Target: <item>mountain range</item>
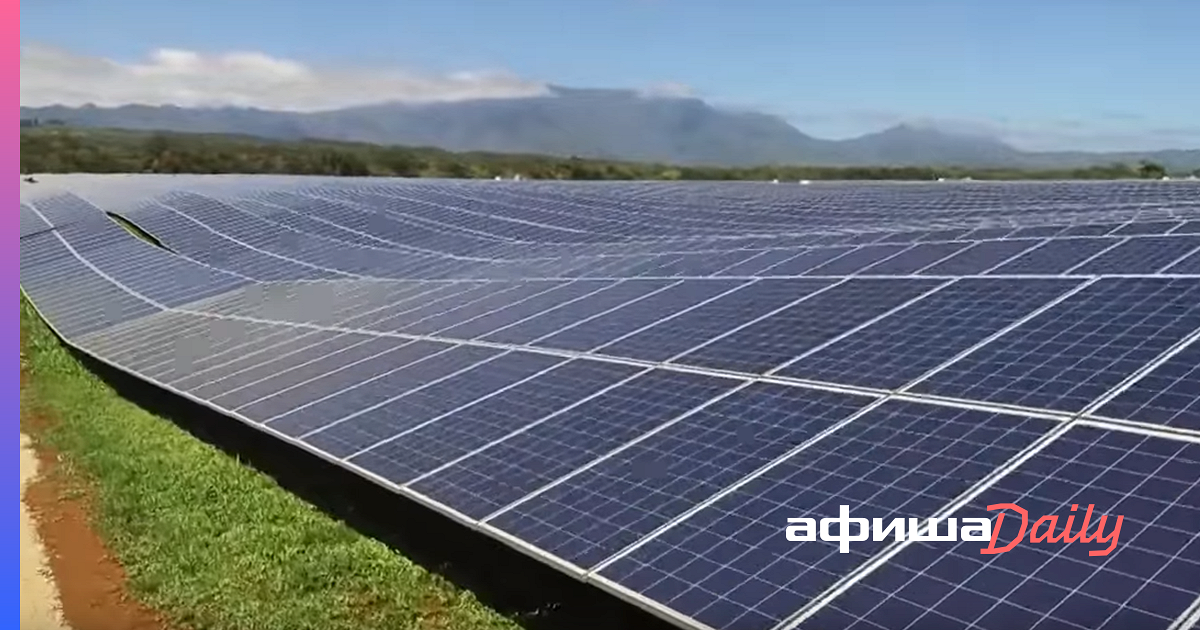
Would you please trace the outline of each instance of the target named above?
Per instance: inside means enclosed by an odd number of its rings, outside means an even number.
[[[1072,168],[1119,162],[1154,161],[1179,172],[1200,168],[1200,149],[1140,153],[1024,152],[993,138],[961,135],[925,126],[902,125],[848,140],[825,140],[805,134],[781,118],[765,114],[724,110],[697,98],[647,96],[633,90],[554,88],[545,96],[432,103],[385,103],[318,112],[290,112],[237,107],[191,108],[131,104],[117,107],[81,106],[21,107],[21,119],[58,120],[77,126],[184,132],[243,134],[281,140],[318,139],[436,147],[448,150],[543,154],[607,159],[729,166],[766,164],[936,166],[1035,168]]]

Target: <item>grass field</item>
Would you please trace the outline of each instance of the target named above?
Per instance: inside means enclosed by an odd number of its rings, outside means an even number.
[[[35,442],[59,452],[59,470],[88,495],[95,527],[129,575],[128,589],[138,598],[164,615],[174,626],[220,630],[459,629],[517,628],[518,624],[481,604],[475,597],[309,505],[262,474],[125,399],[74,358],[22,298],[21,327],[26,380],[22,395],[22,410],[48,420],[32,432]]]

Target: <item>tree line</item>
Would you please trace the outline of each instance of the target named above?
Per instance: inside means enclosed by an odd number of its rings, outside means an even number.
[[[468,152],[456,153],[433,148],[387,146],[317,140],[275,141],[246,136],[151,132],[74,128],[40,124],[22,128],[20,154],[22,173],[221,173],[462,178],[506,178],[596,180],[808,180],[1063,179],[1087,179],[1162,178],[1168,172],[1158,163],[1118,164],[1072,169],[985,169],[958,167],[890,167],[886,166],[834,167],[793,165],[767,165],[751,167],[689,166],[533,155]]]

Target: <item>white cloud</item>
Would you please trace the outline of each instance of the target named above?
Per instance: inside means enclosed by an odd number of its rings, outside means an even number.
[[[215,55],[175,49],[157,49],[138,62],[124,63],[103,58],[84,56],[47,45],[21,44],[21,104],[27,106],[63,105],[76,106],[88,103],[111,106],[134,103],[152,105],[175,105],[188,107],[229,105],[279,110],[311,111],[390,101],[421,102],[520,97],[547,94],[547,85],[496,71],[459,72],[446,75],[426,75],[393,68],[345,67],[320,68],[255,52],[231,52]]]

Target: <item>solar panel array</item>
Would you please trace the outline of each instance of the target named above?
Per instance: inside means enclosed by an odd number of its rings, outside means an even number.
[[[687,628],[829,628],[1187,628],[1200,614],[1200,187],[1188,182],[762,185],[364,180],[128,177],[94,180],[24,200],[21,209],[21,287],[45,319],[71,344],[105,361],[326,458]],[[1035,514],[1066,514],[1074,503],[1125,516],[1121,543],[1110,556],[1090,557],[1086,545],[1025,545],[1005,554],[981,555],[979,542],[859,541],[841,554],[836,542],[786,540],[788,517],[834,518],[843,504],[862,518],[990,517],[987,504],[1017,501]],[[134,237],[105,213],[115,213],[160,241],[160,247]]]

